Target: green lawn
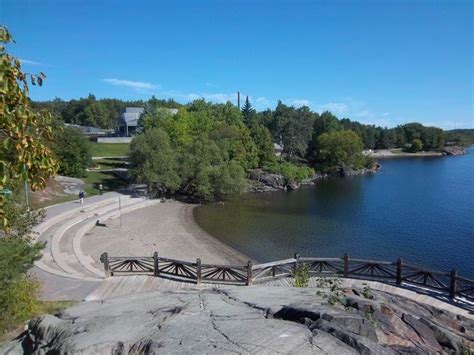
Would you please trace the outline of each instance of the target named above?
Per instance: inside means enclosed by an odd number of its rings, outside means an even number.
[[[101,143],[91,142],[91,153],[92,157],[104,157],[123,156],[127,156],[129,153],[129,149],[130,143]]]
[[[104,192],[114,191],[120,188],[129,185],[125,181],[119,178],[112,172],[88,171],[86,177],[82,179],[85,181],[86,185],[85,191],[87,196],[95,195],[99,194],[99,184],[102,184]]]

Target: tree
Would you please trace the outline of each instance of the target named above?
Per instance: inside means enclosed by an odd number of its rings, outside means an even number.
[[[53,123],[51,115],[46,111],[36,112],[30,106],[30,101],[28,97],[28,78],[33,85],[41,85],[45,77],[43,73],[36,75],[28,75],[22,72],[20,61],[6,53],[5,44],[13,41],[6,27],[0,27],[0,151],[0,168],[2,172],[2,178],[0,182],[0,190],[7,188],[13,190],[24,180],[28,181],[32,189],[36,190],[44,187],[47,179],[56,173],[58,165],[54,158],[50,147],[53,139]],[[0,217],[5,227],[8,223],[3,209],[4,195],[0,193]]]
[[[195,199],[207,201],[216,199],[226,194],[241,193],[246,187],[244,170],[240,163],[234,160],[229,161],[226,152],[221,149],[216,143],[203,134],[196,138],[190,149],[184,152],[180,158],[180,166],[179,173],[182,180],[181,193],[194,197]],[[219,181],[219,177],[225,180]]]
[[[112,128],[114,123],[109,121],[110,119],[110,115],[109,111],[107,107],[102,101],[97,101],[84,108],[84,123],[89,126],[92,126],[104,128],[109,128],[112,124]]]
[[[53,123],[50,114],[43,111],[37,112],[30,107],[27,79],[34,85],[41,85],[45,77],[42,73],[38,75],[28,75],[22,72],[20,61],[6,53],[5,44],[13,41],[5,26],[0,28],[0,95],[0,163],[3,175],[0,184],[0,189],[7,187],[14,189],[23,179],[28,180],[32,189],[38,189],[44,187],[46,180],[56,172],[57,166],[50,147],[53,137]],[[0,199],[0,216],[3,222],[0,234],[0,332],[4,331],[15,321],[23,321],[29,318],[37,308],[39,283],[27,276],[27,271],[41,255],[42,243],[31,243],[30,238],[34,226],[41,216],[36,212],[31,212],[13,199],[6,199],[2,193]]]
[[[413,152],[418,152],[422,150],[423,148],[423,144],[421,140],[416,138],[414,139],[413,139],[410,150]]]
[[[85,177],[87,168],[91,162],[90,146],[87,140],[83,135],[80,130],[74,127],[65,126],[62,130],[55,133],[55,140],[53,146],[54,152],[59,162],[59,173],[60,173],[66,176],[79,177]]]
[[[257,147],[258,155],[258,165],[262,166],[273,163],[276,158],[275,154],[272,140],[271,135],[268,129],[262,125],[253,120],[249,127],[251,136]]]
[[[171,145],[169,137],[163,130],[156,128],[152,128],[133,138],[130,148],[130,159],[132,166],[132,172],[136,179],[140,182],[146,183],[150,190],[155,190],[167,194],[175,192],[179,188],[181,180],[178,174],[177,157]]]
[[[363,146],[361,138],[354,131],[334,131],[336,132],[324,133],[317,138],[317,151],[315,165],[323,171],[330,171],[332,170],[346,167],[354,169],[359,169],[364,167],[367,163],[366,157],[362,154]]]
[[[243,119],[246,124],[248,124],[254,119],[256,115],[256,111],[253,108],[249,100],[248,96],[246,96],[246,99],[244,104],[242,108],[242,113]]]

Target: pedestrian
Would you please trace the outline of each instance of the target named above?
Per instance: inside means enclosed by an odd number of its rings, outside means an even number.
[[[101,196],[103,193],[103,186],[100,182],[99,186],[99,190]]]
[[[84,192],[82,191],[79,192],[79,197],[81,205],[83,204],[84,200]]]

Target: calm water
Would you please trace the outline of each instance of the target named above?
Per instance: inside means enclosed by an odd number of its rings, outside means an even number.
[[[305,256],[342,256],[345,252],[354,257],[387,260],[394,260],[399,256],[409,262],[444,271],[457,267],[461,275],[474,279],[474,149],[470,148],[470,155],[455,157],[406,158],[381,161],[383,169],[377,174],[347,178],[335,178],[319,182],[315,186],[305,187],[295,191],[250,194],[226,201],[224,206],[210,205],[200,207],[195,210],[196,221],[204,230],[247,255],[262,262],[291,257],[296,251]]]

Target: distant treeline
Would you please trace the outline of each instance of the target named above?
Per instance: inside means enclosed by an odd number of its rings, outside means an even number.
[[[306,106],[298,108],[286,105],[280,101],[274,110],[267,109],[261,112],[255,112],[249,102],[251,115],[269,129],[274,142],[282,143],[285,151],[290,157],[295,156],[304,157],[310,144],[311,138],[327,131],[351,130],[358,134],[362,140],[365,149],[403,148],[411,144],[415,138],[421,140],[424,150],[434,150],[442,148],[447,140],[459,144],[474,144],[474,135],[473,130],[456,130],[445,132],[441,128],[431,127],[426,127],[419,123],[410,123],[391,128],[384,128],[379,126],[363,124],[346,118],[339,119],[330,112],[317,113],[312,111]],[[153,97],[147,101],[141,100],[127,101],[116,99],[96,99],[94,95],[89,95],[88,97],[66,101],[57,98],[51,101],[32,102],[34,108],[48,110],[55,117],[66,123],[112,129],[116,127],[119,114],[128,106],[140,107],[189,108],[192,103],[183,105],[171,99],[165,100]],[[244,104],[243,115],[249,116],[247,109]]]
[[[446,131],[447,139],[448,142],[456,144],[465,146],[474,144],[474,129],[456,129],[452,130]]]
[[[153,98],[147,101],[139,100],[126,101],[117,99],[97,99],[94,95],[90,94],[87,98],[74,99],[66,101],[59,98],[49,101],[32,101],[32,107],[36,109],[44,109],[48,111],[57,119],[69,124],[98,127],[105,129],[114,129],[117,125],[117,119],[120,113],[124,111],[125,107],[144,107],[147,102],[155,102],[162,107],[175,108],[181,107],[180,104],[171,99],[167,100],[160,100]]]
[[[229,194],[239,193],[246,190],[246,177],[249,170],[257,168],[284,175],[288,183],[301,181],[311,177],[315,172],[337,174],[346,169],[358,170],[374,168],[374,160],[363,154],[363,149],[386,149],[399,147],[413,151],[442,149],[447,139],[464,143],[471,132],[459,131],[447,133],[437,127],[426,127],[419,123],[411,123],[388,129],[372,125],[367,125],[344,118],[340,120],[330,112],[316,113],[308,107],[295,107],[279,102],[274,110],[256,111],[247,98],[240,110],[230,102],[223,104],[211,103],[201,99],[183,105],[172,100],[159,100],[154,97],[146,101],[125,101],[113,99],[97,99],[91,95],[85,99],[66,101],[33,102],[35,109],[47,109],[57,118],[67,123],[114,128],[119,115],[126,106],[139,106],[145,109],[139,120],[138,135],[133,139],[130,150],[131,172],[137,182],[143,182],[159,194],[186,196],[194,200],[213,200]],[[79,143],[80,133],[64,129],[62,136],[67,144],[58,146],[64,173],[80,175],[80,171],[70,170],[66,157],[73,156],[76,163],[85,151]],[[282,152],[280,157],[275,156],[274,143],[281,144]],[[83,159],[82,170],[87,164],[87,159]],[[176,113],[166,108],[178,108]],[[70,147],[74,147],[73,155]]]

